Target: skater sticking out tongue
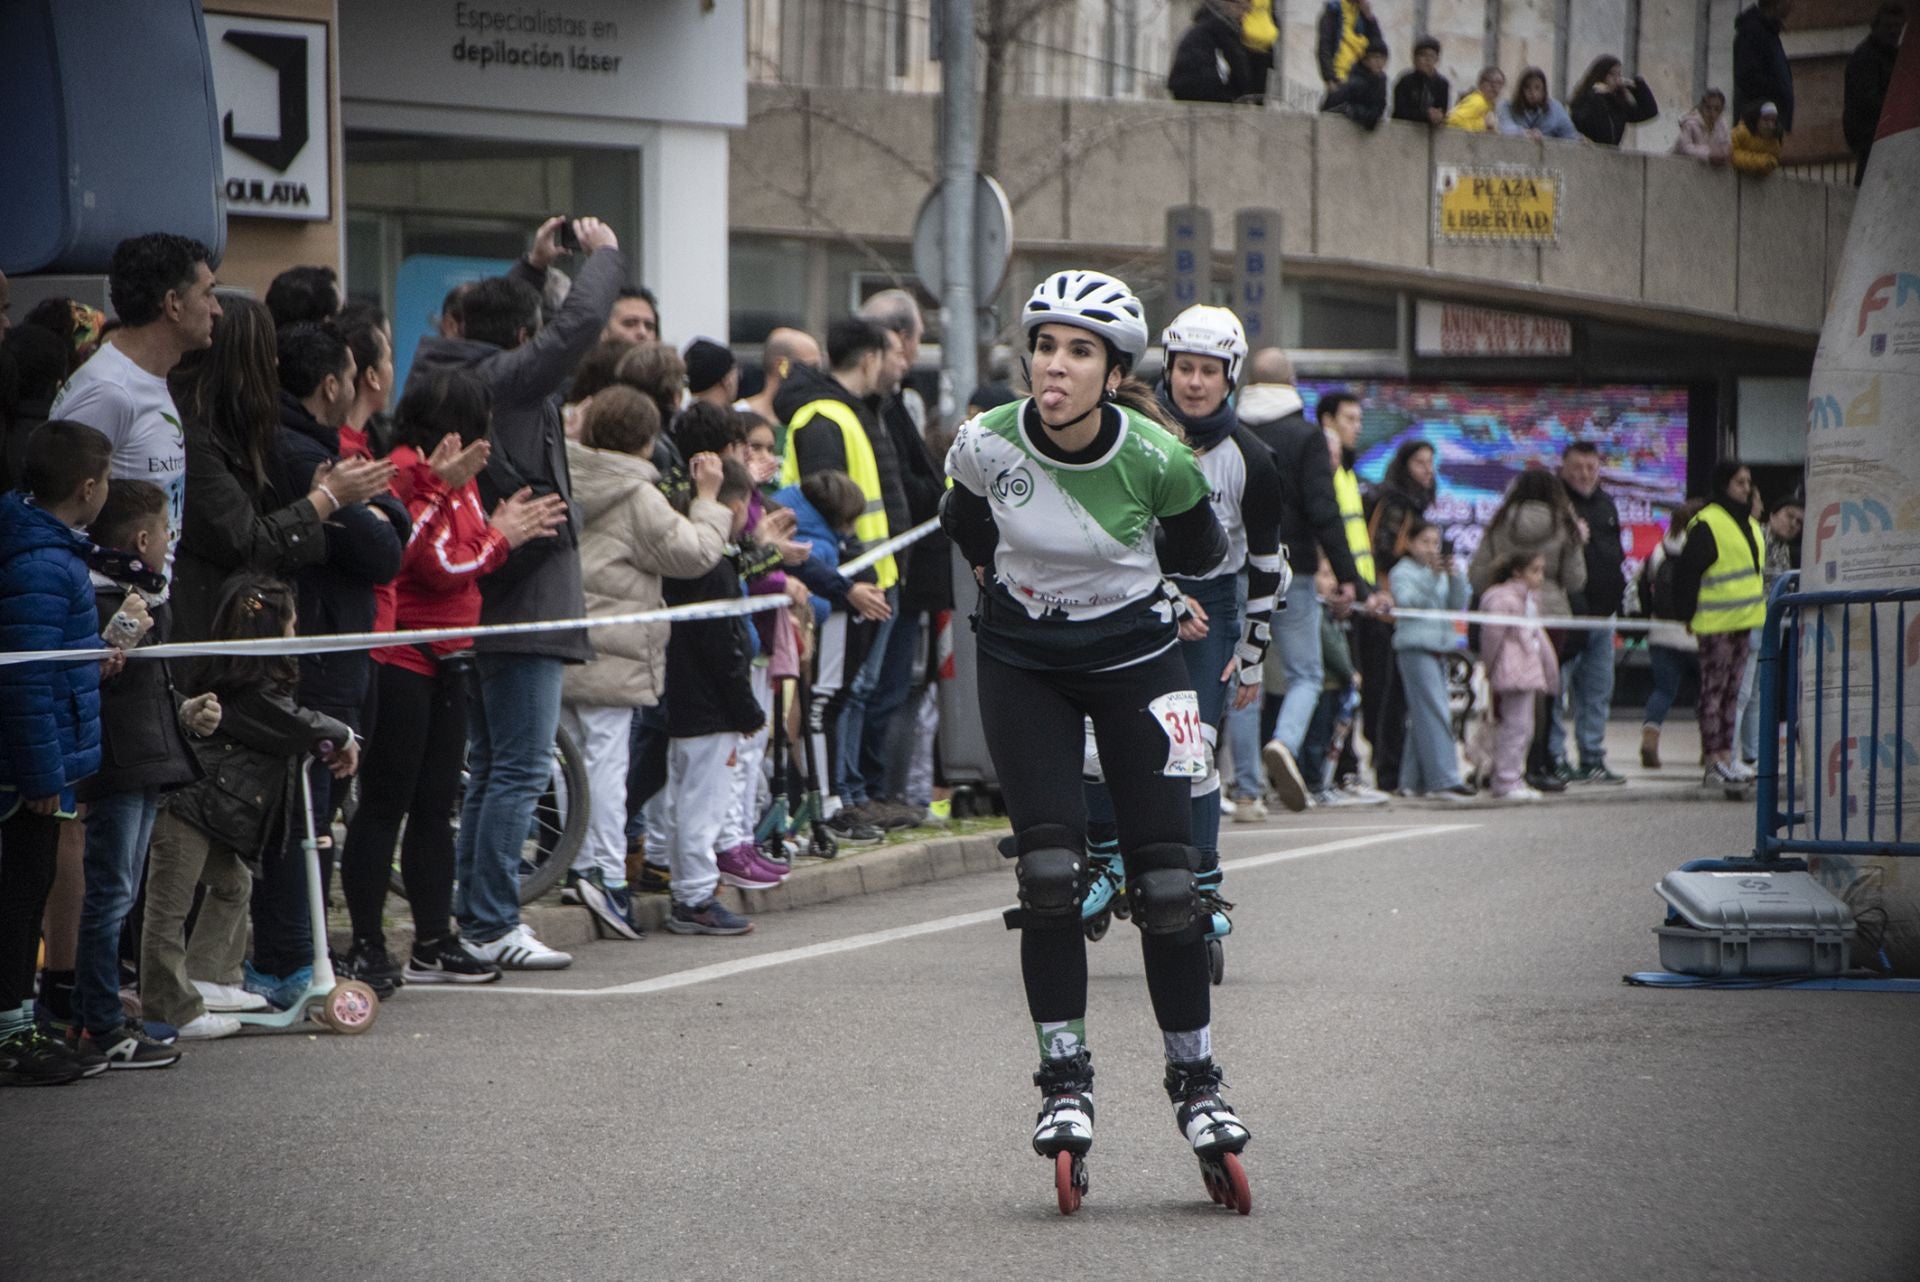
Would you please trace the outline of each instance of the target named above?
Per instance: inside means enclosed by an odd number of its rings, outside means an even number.
[[[1034,1079],[1043,1094],[1032,1146],[1053,1162],[1061,1210],[1075,1210],[1087,1185],[1084,1159],[1093,1142],[1092,1070],[1086,1035],[1087,959],[1080,911],[1090,883],[1087,812],[1080,789],[1085,723],[1090,718],[1109,789],[1131,920],[1140,928],[1148,992],[1168,1057],[1167,1086],[1180,1130],[1199,1158],[1214,1200],[1250,1205],[1237,1156],[1249,1133],[1219,1098],[1220,1075],[1211,1058],[1209,964],[1210,903],[1195,882],[1202,858],[1193,846],[1189,786],[1209,773],[1200,705],[1179,648],[1183,602],[1165,574],[1207,575],[1231,554],[1194,452],[1177,434],[1113,400],[1115,391],[1148,344],[1142,306],[1124,282],[1095,271],[1063,271],[1042,280],[1025,307],[1032,397],[985,412],[961,426],[946,462],[953,485],[942,502],[942,521],[982,585],[974,613],[982,723],[1014,833],[1009,842],[1020,897],[1007,925],[1021,931],[1020,964],[1042,1058]]]

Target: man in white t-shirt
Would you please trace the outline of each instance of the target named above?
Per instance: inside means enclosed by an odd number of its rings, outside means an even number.
[[[68,382],[50,409],[50,418],[78,421],[103,433],[113,445],[110,478],[143,480],[160,486],[168,494],[171,535],[165,564],[168,575],[183,524],[186,480],[184,440],[179,413],[168,390],[167,376],[185,353],[211,346],[214,321],[221,315],[208,249],[196,240],[163,232],[123,240],[116,248],[110,265],[109,294],[121,324]]]

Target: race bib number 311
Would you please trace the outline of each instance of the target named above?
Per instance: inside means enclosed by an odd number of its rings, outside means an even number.
[[[1206,750],[1196,691],[1182,690],[1162,695],[1149,703],[1148,710],[1153,714],[1168,737],[1170,745],[1169,757],[1162,773],[1168,777],[1194,779],[1207,775]]]

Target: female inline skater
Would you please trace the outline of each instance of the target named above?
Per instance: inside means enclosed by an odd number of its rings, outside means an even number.
[[[1044,1094],[1032,1145],[1054,1163],[1060,1209],[1071,1214],[1087,1187],[1084,1157],[1092,1143],[1092,1073],[1085,1035],[1087,964],[1079,911],[1089,875],[1082,791],[1083,718],[1091,718],[1114,804],[1132,919],[1140,927],[1147,983],[1168,1064],[1165,1081],[1179,1128],[1198,1156],[1213,1199],[1247,1212],[1251,1198],[1237,1156],[1250,1134],[1220,1098],[1221,1072],[1212,1059],[1206,935],[1210,922],[1195,880],[1201,861],[1191,842],[1189,783],[1206,772],[1198,702],[1177,647],[1178,594],[1161,572],[1204,574],[1219,565],[1229,550],[1195,457],[1176,437],[1110,402],[1112,391],[1148,343],[1141,304],[1122,281],[1094,271],[1062,271],[1042,280],[1024,308],[1034,396],[971,419],[960,429],[945,465],[954,483],[942,504],[943,524],[982,582],[975,622],[981,718],[1012,826],[1021,906],[1008,913],[1008,927],[1022,929],[1021,970],[1043,1060],[1034,1080]]]

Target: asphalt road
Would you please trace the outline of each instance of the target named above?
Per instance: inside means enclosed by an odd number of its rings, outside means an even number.
[[[1094,947],[1090,1038],[1100,1079],[1091,1196],[1071,1221],[1054,1211],[1049,1168],[1029,1151],[1035,1047],[1019,994],[1015,944],[991,912],[1011,899],[1009,874],[972,876],[765,918],[740,940],[662,938],[587,948],[573,970],[492,990],[402,992],[364,1038],[285,1033],[193,1046],[181,1066],[48,1090],[0,1092],[0,1279],[190,1279],[1221,1278],[1354,1279],[1920,1279],[1920,1008],[1910,996],[1824,992],[1677,992],[1628,989],[1621,974],[1656,967],[1654,882],[1684,858],[1738,852],[1751,819],[1745,807],[1661,801],[1623,789],[1618,804],[1452,814],[1413,809],[1226,828],[1227,895],[1239,904],[1214,1026],[1231,1098],[1256,1135],[1246,1157],[1257,1205],[1246,1220],[1210,1206],[1168,1109],[1131,926]]]

